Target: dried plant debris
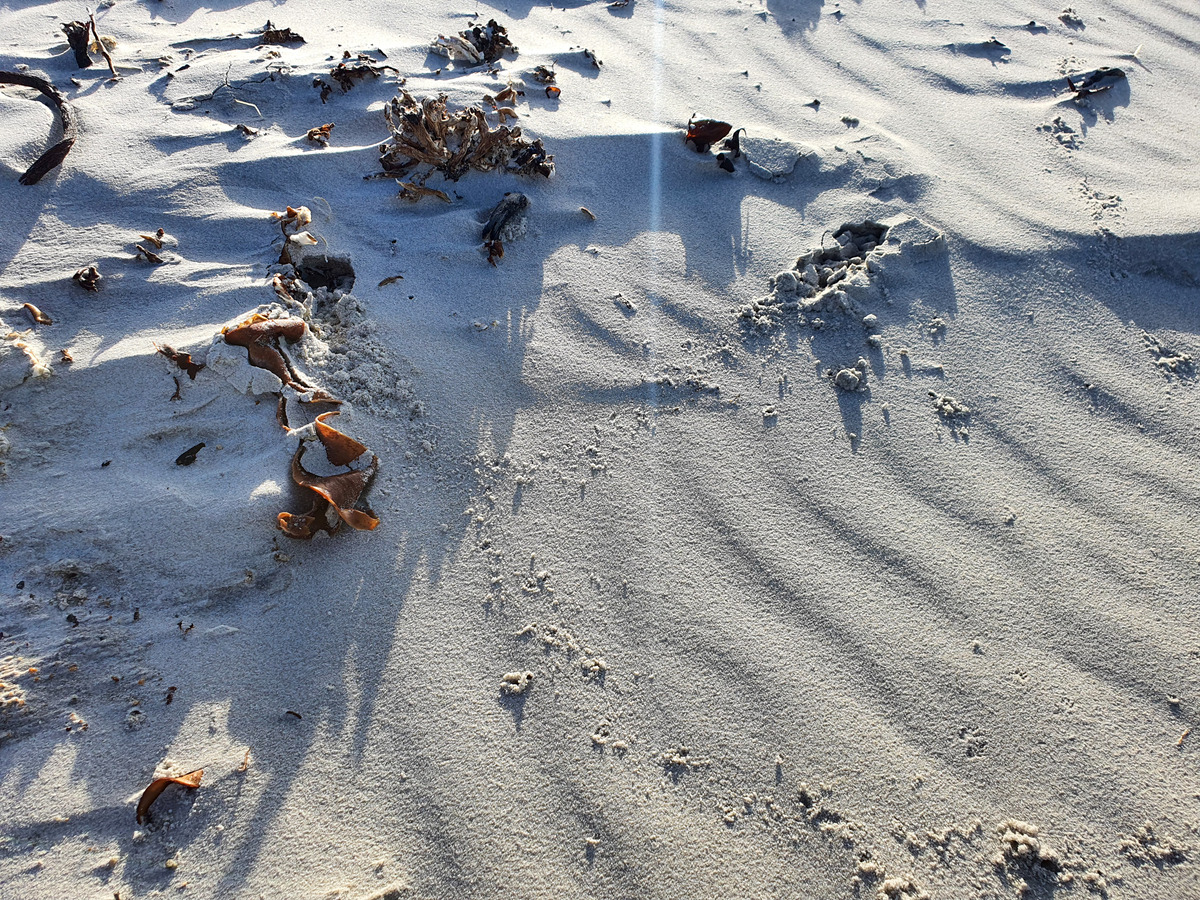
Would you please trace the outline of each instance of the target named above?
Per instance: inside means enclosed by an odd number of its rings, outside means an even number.
[[[1101,67],[1091,71],[1072,76],[1067,76],[1068,87],[1074,93],[1076,98],[1106,91],[1127,80],[1126,74],[1122,69],[1114,67]]]
[[[423,164],[430,166],[449,180],[456,181],[471,170],[486,171],[497,170],[514,174],[550,176],[554,170],[553,156],[547,153],[540,140],[528,141],[522,135],[520,127],[501,125],[491,129],[480,106],[472,106],[452,113],[447,108],[445,94],[418,102],[405,90],[384,108],[384,114],[392,133],[391,141],[380,146],[382,168],[388,174],[403,175],[416,166]]]
[[[378,457],[372,454],[369,462],[361,469],[325,476],[315,475],[304,468],[302,461],[306,445],[302,442],[293,458],[291,470],[293,481],[298,485],[311,491],[315,496],[312,507],[304,514],[280,513],[277,520],[279,529],[290,537],[307,540],[322,530],[331,534],[338,531],[342,521],[357,530],[374,530],[380,521],[370,510],[357,509],[356,505],[378,468]],[[340,440],[363,446],[326,425],[328,431],[340,436],[339,440],[332,441],[318,432],[330,463],[334,464],[335,453],[349,452],[350,444]],[[364,446],[362,457],[368,452]]]
[[[484,102],[496,109],[502,106],[511,110],[511,105],[517,103],[519,98],[525,96],[524,84],[510,79],[504,89],[498,92],[494,96],[484,95]]]
[[[167,787],[173,784],[190,789],[198,789],[205,769],[199,769],[180,776],[165,776],[154,779],[142,794],[137,806],[136,819],[139,824],[143,824],[148,818],[150,808]]]
[[[302,230],[312,222],[311,210],[304,206],[296,208],[288,206],[284,213],[273,212],[270,217],[279,221],[284,240],[279,259],[280,264],[289,264],[293,263],[292,254],[293,245],[301,247],[308,245],[314,245],[318,242],[308,231]],[[275,284],[276,290],[278,295],[279,284]],[[277,281],[280,276],[275,276]]]
[[[356,57],[352,57],[349,51],[344,51],[343,60],[329,71],[329,76],[340,88],[342,93],[348,92],[359,82],[368,77],[376,78],[388,71],[399,74],[397,69],[378,60],[367,54],[360,53]],[[314,87],[320,88],[320,96],[323,103],[327,102],[333,91],[333,87],[321,77],[315,77],[313,83]]]
[[[155,345],[156,351],[174,363],[181,369],[186,372],[191,380],[195,380],[197,373],[205,368],[205,364],[195,362],[189,353],[179,351],[169,345],[165,344],[161,346]]]
[[[531,71],[531,77],[536,81],[543,84],[550,85],[556,83],[556,72],[551,68],[542,65],[538,65]]]
[[[32,303],[26,302],[22,307],[29,315],[35,324],[52,325],[53,321],[51,317],[42,311]]]
[[[294,234],[312,222],[311,210],[306,205],[295,208],[287,206],[284,213],[272,212],[269,217],[280,222],[281,229],[285,235]]]
[[[488,260],[494,267],[496,259],[503,258],[503,242],[514,240],[524,234],[527,228],[527,213],[529,202],[527,195],[517,192],[508,192],[490,213],[489,218],[482,231],[484,246],[489,252]]]
[[[260,34],[260,43],[271,45],[289,44],[296,43],[302,44],[306,42],[304,38],[290,28],[276,28],[269,19]]]
[[[20,185],[34,185],[43,177],[62,163],[73,145],[77,137],[73,108],[65,96],[46,80],[23,73],[0,71],[0,85],[9,84],[35,89],[49,99],[58,111],[62,126],[63,138],[39,157],[19,179]]]
[[[91,265],[83,268],[75,272],[73,276],[73,280],[85,289],[92,292],[97,292],[102,276],[95,265]]]
[[[335,123],[328,123],[323,125],[314,127],[307,131],[306,136],[308,140],[321,146],[328,146],[332,129]]]
[[[507,53],[516,56],[519,50],[510,40],[506,29],[492,18],[485,26],[470,22],[468,29],[450,36],[439,35],[430,45],[430,51],[445,58],[471,66],[496,62]]]
[[[365,445],[327,424],[324,420],[341,414],[336,410],[323,413],[317,416],[314,423],[314,429],[318,439],[322,443],[330,463],[335,466],[348,466],[368,450]]]
[[[685,135],[685,143],[689,144],[697,153],[707,153],[714,143],[729,134],[733,126],[729,123],[712,119],[696,119],[694,115],[688,123]]]

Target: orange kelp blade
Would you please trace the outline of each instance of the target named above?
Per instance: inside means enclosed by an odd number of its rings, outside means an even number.
[[[148,815],[150,807],[169,785],[176,784],[191,789],[197,788],[200,784],[205,769],[198,769],[178,777],[166,776],[155,779],[144,791],[137,805],[136,820],[139,824],[143,824]]]
[[[358,530],[373,530],[379,523],[379,519],[369,511],[354,509],[355,504],[373,477],[378,467],[378,456],[373,456],[370,464],[362,470],[337,474],[332,476],[317,476],[304,469],[301,463],[304,447],[302,443],[293,458],[291,470],[295,483],[312,491],[320,498],[333,506],[341,520]],[[315,508],[306,514],[299,516],[288,513],[281,514],[277,522],[285,534],[302,539],[311,537],[314,531],[325,527]]]
[[[323,422],[326,418],[339,415],[339,411],[330,411],[317,416],[314,424],[317,436],[324,447],[330,463],[336,466],[347,466],[369,449],[365,445]]]

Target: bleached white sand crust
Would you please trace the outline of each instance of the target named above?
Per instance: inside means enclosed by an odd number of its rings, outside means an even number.
[[[1200,894],[1200,480],[1196,358],[1200,358],[1200,139],[1193,120],[1200,15],[1179,0],[1085,4],[772,0],[482,5],[116,1],[96,11],[122,79],[75,66],[59,26],[85,14],[71,3],[15,3],[0,8],[0,69],[42,74],[74,102],[81,136],[62,167],[31,188],[16,181],[56,135],[52,109],[23,89],[0,88],[0,632],[0,896],[188,897],[1185,897]],[[312,416],[290,401],[291,431],[276,421],[278,379],[223,343],[220,330],[273,303],[312,326],[286,353],[305,378],[347,400],[336,424],[381,458],[367,501],[381,525],[297,542],[275,528],[276,514],[305,508],[288,466]],[[398,76],[410,94],[468,107],[522,79],[518,125],[556,157],[551,179],[478,172],[425,182],[453,200],[399,201],[394,181],[374,178]],[[315,253],[350,260],[354,287],[278,297],[279,211],[308,206]],[[495,17],[520,49],[488,72],[429,54],[429,41]],[[871,222],[897,229],[810,293],[797,259],[832,248],[841,227]],[[729,173],[682,141],[692,115],[743,127],[746,153]],[[529,197],[525,233],[489,266],[480,231],[506,191]],[[396,68],[322,100],[317,86],[348,50]],[[201,769],[199,789],[168,788],[139,827],[134,807],[152,777]],[[1118,65],[1128,77],[1110,91],[1073,99],[1065,76]],[[269,18],[307,42],[263,47],[254,36]],[[154,349],[166,344],[209,364],[192,379]],[[134,257],[134,244],[164,228],[161,266]],[[538,64],[556,69],[558,101],[530,76]],[[97,293],[71,282],[89,264],[104,274]],[[332,121],[327,148],[304,135]],[[26,302],[55,320],[34,326]]]

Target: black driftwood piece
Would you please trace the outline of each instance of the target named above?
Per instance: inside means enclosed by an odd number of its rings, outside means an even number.
[[[62,24],[62,29],[66,36],[70,47],[74,53],[77,65],[81,68],[90,67],[93,63],[88,50],[90,33],[90,23],[75,21]]]
[[[11,84],[35,89],[51,100],[58,112],[62,122],[63,138],[35,161],[19,180],[22,185],[33,185],[52,170],[61,164],[75,142],[77,135],[73,110],[67,98],[46,80],[22,73],[0,71],[0,84]]]

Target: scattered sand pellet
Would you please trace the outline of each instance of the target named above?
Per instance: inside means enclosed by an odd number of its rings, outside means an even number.
[[[510,672],[502,675],[500,689],[502,694],[509,696],[521,695],[531,688],[534,678],[533,672],[528,671],[522,672]]]

